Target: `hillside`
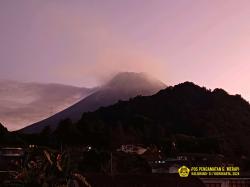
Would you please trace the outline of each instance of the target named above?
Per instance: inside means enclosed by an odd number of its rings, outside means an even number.
[[[177,152],[192,152],[213,153],[237,156],[250,155],[250,139],[249,135],[250,131],[250,105],[239,95],[230,95],[225,91],[221,89],[216,89],[212,91],[189,82],[186,82],[175,86],[167,88],[152,96],[143,97],[139,96],[128,101],[121,101],[114,105],[106,108],[103,107],[94,112],[84,113],[79,123],[73,124],[68,120],[62,121],[55,134],[64,141],[70,143],[87,143],[102,146],[116,147],[124,143],[132,143],[155,144],[169,149],[174,141]]]

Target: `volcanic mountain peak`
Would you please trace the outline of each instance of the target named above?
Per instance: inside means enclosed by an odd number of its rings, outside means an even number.
[[[149,87],[154,88],[163,88],[167,86],[162,82],[147,74],[143,72],[139,73],[131,72],[121,72],[117,74],[114,77],[104,85],[104,88],[109,88],[128,89],[148,89]]]
[[[122,73],[119,73],[112,79],[107,83],[96,90],[96,91],[72,106],[44,120],[36,123],[21,130],[23,132],[28,133],[41,132],[45,126],[49,126],[53,129],[55,129],[60,121],[66,118],[70,118],[74,122],[80,119],[83,113],[86,112],[94,111],[101,107],[108,106],[114,104],[120,100],[127,100],[138,95],[152,95],[159,91],[159,90],[163,89],[167,86],[160,81],[152,78],[144,73],[139,73],[126,72]]]

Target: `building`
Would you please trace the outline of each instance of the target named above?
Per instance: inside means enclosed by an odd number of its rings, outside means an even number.
[[[0,149],[0,170],[3,171],[16,171],[22,168],[23,163],[24,159],[25,152],[23,148],[11,147],[3,147],[1,148]]]

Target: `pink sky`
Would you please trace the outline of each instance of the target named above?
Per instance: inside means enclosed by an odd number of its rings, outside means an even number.
[[[0,79],[11,79],[24,81],[47,82],[55,82],[81,86],[94,86],[110,75],[118,71],[126,71],[147,72],[171,85],[186,81],[192,81],[200,85],[210,88],[221,87],[233,94],[239,93],[250,102],[250,10],[250,0],[155,0],[112,0],[102,1],[75,0],[71,1],[65,0],[27,0],[17,1],[1,0],[0,8]]]

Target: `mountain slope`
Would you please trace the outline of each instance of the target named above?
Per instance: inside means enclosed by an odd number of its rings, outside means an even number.
[[[25,125],[39,121],[68,107],[90,94],[92,90],[91,89],[75,87],[66,85],[56,84],[25,83],[16,81],[0,80],[0,121],[7,126],[9,130],[14,130],[22,127]]]
[[[55,129],[60,121],[66,118],[69,118],[75,121],[79,120],[84,112],[94,111],[100,107],[107,106],[115,103],[119,100],[126,100],[132,97],[139,95],[151,95],[162,89],[166,87],[163,83],[150,77],[143,73],[139,73],[125,72],[118,74],[106,84],[98,89],[96,92],[90,95],[74,105],[66,109],[65,110],[54,115],[49,118],[42,121],[34,124],[23,129],[21,129],[21,132],[26,133],[33,133],[42,131],[46,126],[50,126],[53,129]]]
[[[77,142],[106,146],[117,146],[127,143],[137,143],[161,145],[167,149],[175,142],[177,152],[184,152],[213,153],[232,155],[239,157],[246,155],[250,156],[250,139],[249,135],[250,131],[250,105],[239,95],[230,95],[222,89],[216,89],[212,91],[200,87],[190,82],[186,82],[173,87],[169,87],[152,96],[142,97],[137,97],[128,101],[123,101],[111,106],[105,108],[101,108],[94,112],[84,114],[79,122],[75,124],[75,128],[71,127],[72,131],[67,130],[65,136],[60,136],[71,140],[73,136]],[[61,127],[59,131],[62,135],[63,130]]]

